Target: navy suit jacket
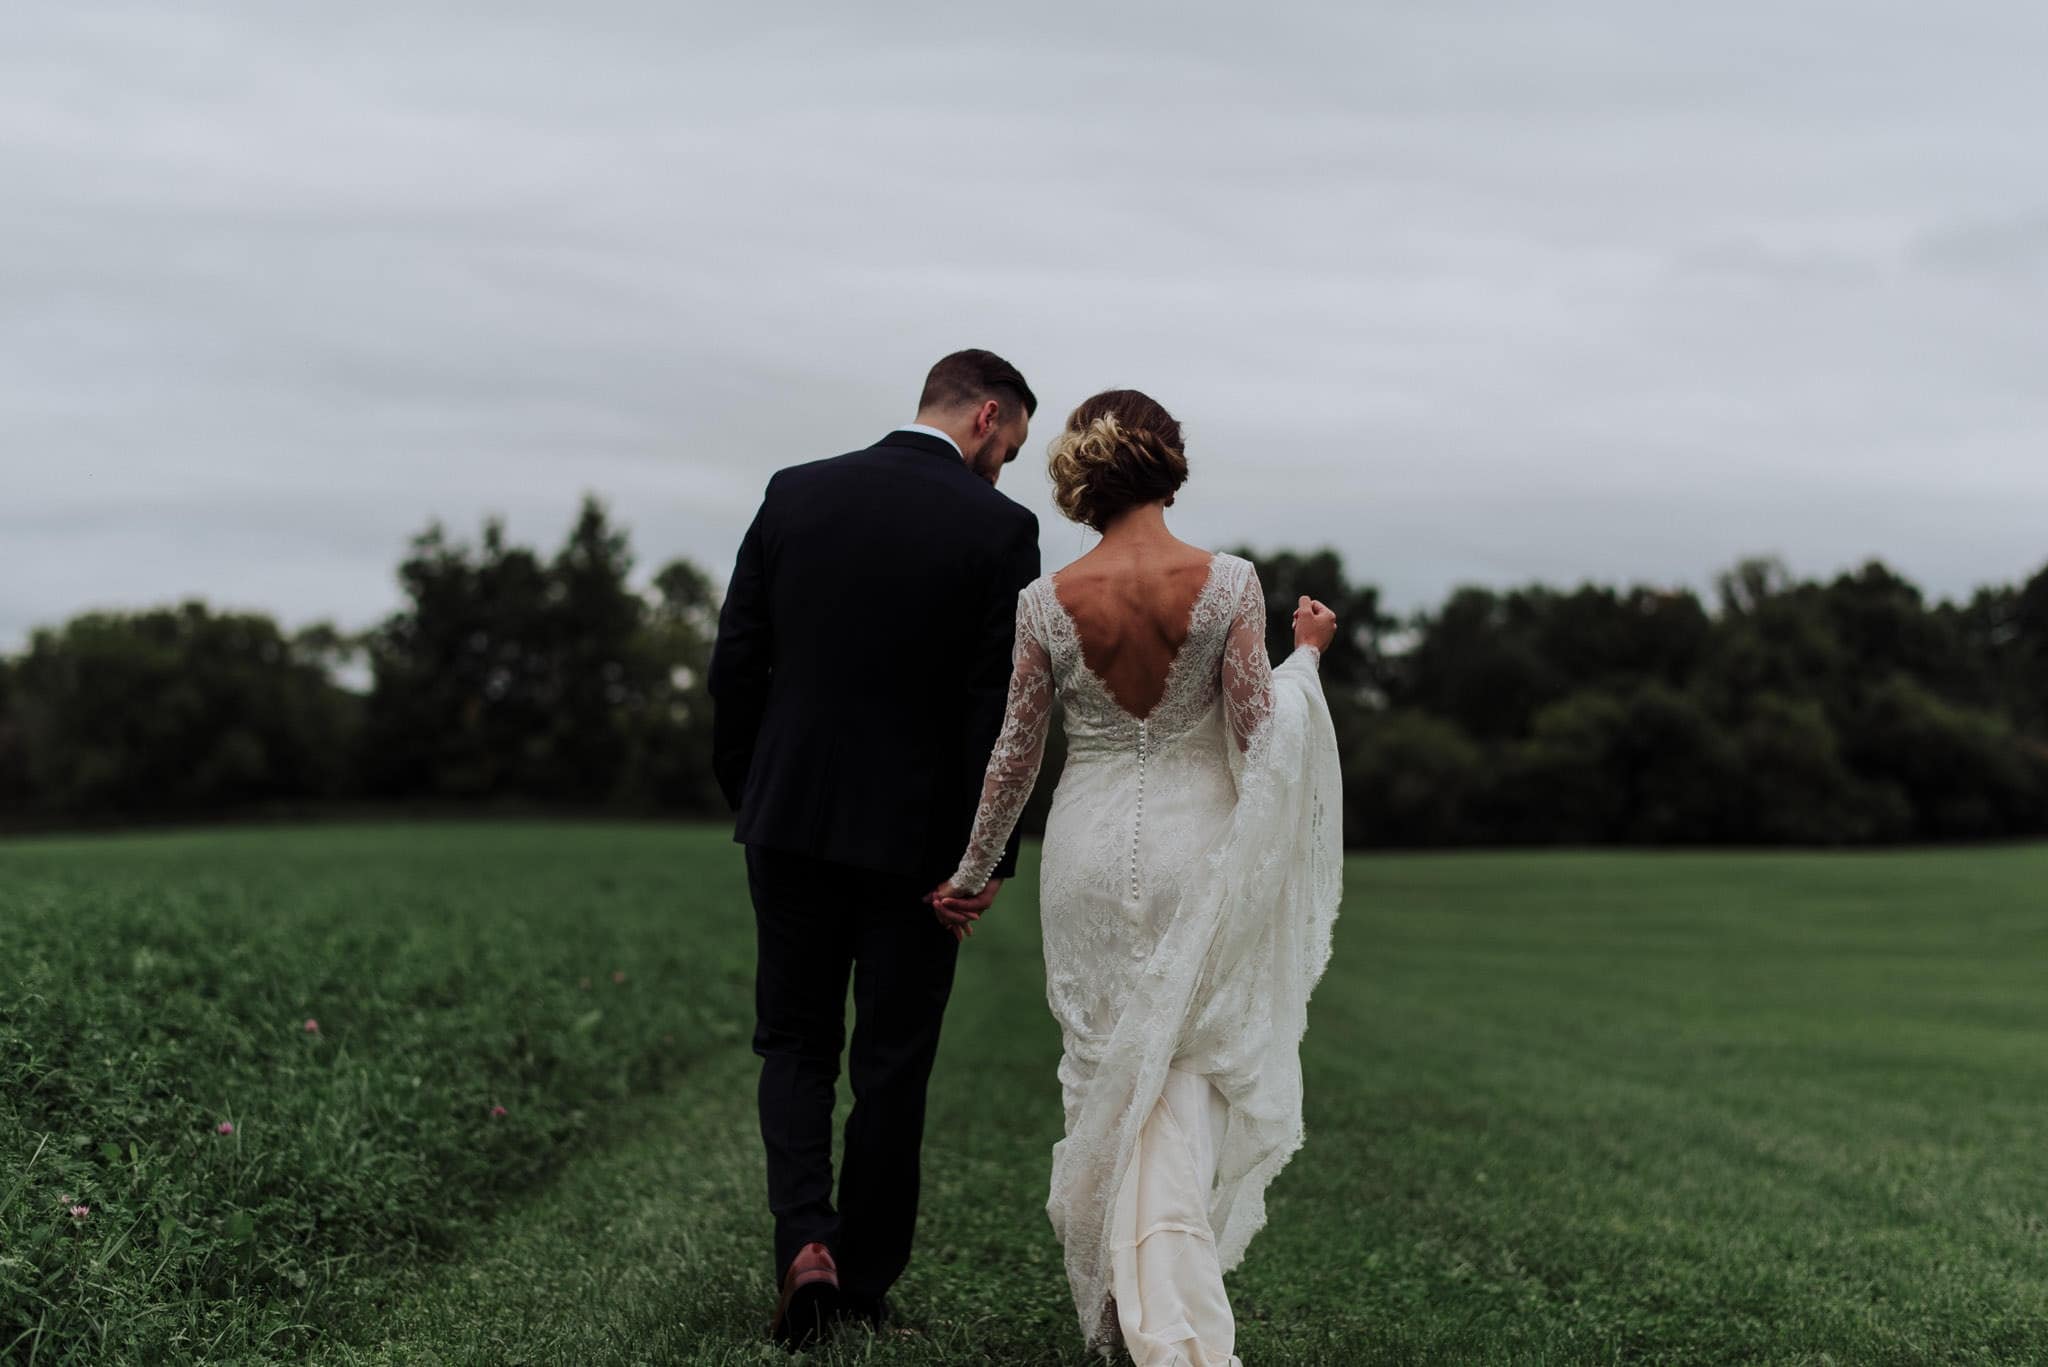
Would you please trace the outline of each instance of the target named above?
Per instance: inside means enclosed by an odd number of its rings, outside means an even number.
[[[714,702],[714,769],[737,815],[736,841],[936,883],[951,874],[967,843],[988,758],[1001,726],[1011,668],[1017,594],[1040,573],[1036,517],[969,470],[949,442],[899,430],[870,448],[777,472],[741,545],[719,622],[708,682]],[[1017,842],[1014,835],[995,876],[1014,874]]]

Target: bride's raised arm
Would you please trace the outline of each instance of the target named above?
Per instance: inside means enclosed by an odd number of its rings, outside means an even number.
[[[1019,598],[1011,678],[1004,721],[986,768],[982,794],[968,847],[950,883],[956,893],[972,896],[986,886],[1032,793],[1042,761],[1055,693],[1050,655],[1036,624],[1036,616],[1028,589]]]
[[[1230,730],[1241,751],[1248,751],[1254,737],[1273,711],[1273,669],[1266,648],[1267,611],[1264,589],[1255,569],[1248,567],[1241,583],[1220,666],[1224,702]],[[1297,621],[1296,649],[1290,659],[1301,658],[1312,671],[1319,663],[1321,650],[1312,640],[1306,640]],[[1316,604],[1316,609],[1326,618],[1329,610]],[[1327,639],[1326,632],[1309,633]]]
[[[1230,730],[1241,752],[1248,750],[1253,737],[1272,712],[1272,669],[1265,642],[1267,615],[1263,588],[1255,569],[1248,569],[1241,582],[1221,661],[1222,690]]]

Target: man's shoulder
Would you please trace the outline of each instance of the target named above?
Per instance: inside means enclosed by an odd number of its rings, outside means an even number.
[[[774,472],[769,481],[770,489],[778,486],[799,485],[821,477],[827,477],[850,466],[861,463],[861,459],[869,454],[866,450],[856,450],[839,455],[810,460],[781,468]]]
[[[856,451],[785,466],[774,471],[766,483],[762,504],[764,515],[780,518],[814,502],[829,501],[835,497],[834,487],[860,474],[856,468],[865,452]]]
[[[1038,533],[1038,519],[1032,511],[996,488],[961,463],[950,463],[917,452],[910,462],[903,461],[903,449],[883,443],[779,469],[769,480],[769,492],[799,493],[812,486],[829,485],[843,479],[861,477],[888,468],[919,471],[930,478],[916,482],[925,489],[957,501],[979,515],[996,520],[1003,527],[1017,535]]]
[[[1020,532],[1027,532],[1035,536],[1039,528],[1038,518],[1035,513],[1021,503],[993,488],[983,484],[998,508],[998,515],[1006,519],[1008,525]]]
[[[995,544],[1005,547],[1005,554],[1020,552],[1027,544],[1035,558],[1039,534],[1038,518],[1031,510],[963,467],[969,488],[963,489],[961,498],[973,508],[987,537]]]
[[[902,464],[903,450],[884,442],[853,449],[839,454],[797,463],[777,470],[770,478],[770,487],[794,486],[849,477]],[[946,470],[944,462],[932,462],[943,475]],[[967,473],[962,465],[960,473]]]

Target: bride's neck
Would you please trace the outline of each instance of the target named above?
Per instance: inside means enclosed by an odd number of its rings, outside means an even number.
[[[1128,509],[1101,530],[1102,544],[1106,546],[1155,542],[1174,539],[1166,526],[1164,503],[1153,502]]]

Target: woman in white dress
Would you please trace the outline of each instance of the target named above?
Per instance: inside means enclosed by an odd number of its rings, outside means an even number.
[[[1334,737],[1316,668],[1336,626],[1325,606],[1304,598],[1294,617],[1295,652],[1276,670],[1267,659],[1265,593],[1248,561],[1204,552],[1171,536],[1162,515],[1188,474],[1179,426],[1159,404],[1137,391],[1107,391],[1078,407],[1053,445],[1048,465],[1061,511],[1103,533],[1096,549],[1021,592],[1007,718],[989,764],[973,834],[957,873],[930,896],[937,915],[965,939],[977,915],[959,900],[981,891],[1032,789],[1056,702],[1069,745],[1044,837],[1040,894],[1049,1004],[1061,1027],[1065,1137],[1055,1148],[1048,1212],[1061,1240],[1083,1334],[1106,1352],[1120,1335],[1137,1364],[1235,1365],[1233,1318],[1221,1281],[1265,1219],[1264,1189],[1302,1141],[1299,1051],[1309,993],[1326,965],[1341,887],[1340,786]]]

